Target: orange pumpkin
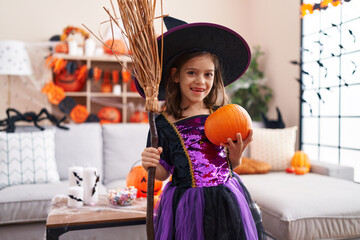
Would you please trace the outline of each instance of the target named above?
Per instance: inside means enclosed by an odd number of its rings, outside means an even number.
[[[207,137],[210,141],[216,145],[220,145],[222,143],[227,143],[227,139],[230,138],[234,141],[236,141],[236,133],[241,133],[243,141],[249,134],[249,132],[252,127],[252,122],[250,117],[246,110],[240,106],[236,104],[229,104],[218,109],[210,115],[207,119],[205,123],[205,133]]]
[[[103,107],[98,113],[97,115],[100,120],[100,123],[117,123],[121,122],[122,117],[120,112],[119,109],[118,109],[114,107]]]
[[[89,115],[89,114],[85,106],[77,104],[71,111],[70,114],[71,119],[75,122],[77,123],[81,123],[85,122]]]
[[[297,167],[305,167],[310,168],[311,165],[310,162],[308,155],[305,152],[301,151],[296,151],[292,158],[291,162],[291,166],[296,168]]]
[[[139,112],[135,112],[131,115],[130,120],[130,122],[135,123],[147,123],[149,122],[148,115],[146,112],[141,112],[137,111]]]
[[[138,189],[137,196],[138,197],[146,197],[147,195],[147,188],[148,174],[142,166],[136,166],[131,169],[127,176],[126,183],[126,184],[129,188],[129,186],[133,186]],[[154,195],[160,195],[162,186],[162,181],[156,180],[155,178],[154,189]]]
[[[110,40],[108,40],[104,43],[108,46],[103,45],[105,46],[103,48],[105,53],[109,54],[113,54],[113,52],[116,54],[126,54],[127,52],[127,48],[125,42],[120,39],[114,39],[114,42],[111,38]],[[112,47],[112,51],[111,49]]]
[[[75,92],[79,91],[84,87],[86,78],[86,75],[79,75],[79,70],[76,70],[75,73],[71,74],[70,75],[67,71],[63,71],[58,74],[55,74],[55,79],[54,77],[55,84],[61,87],[67,92]]]

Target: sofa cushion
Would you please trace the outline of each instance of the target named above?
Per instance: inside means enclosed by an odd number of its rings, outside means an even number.
[[[69,130],[57,129],[55,138],[56,140],[55,151],[59,174],[61,180],[66,180],[68,177],[69,167],[74,166],[93,167],[97,168],[100,175],[100,179],[103,179],[103,164],[102,160],[103,155],[102,134],[101,124],[97,123],[84,123],[80,124],[68,124]]]
[[[254,128],[253,133],[253,141],[249,144],[250,152],[250,158],[255,160],[262,161],[266,162],[271,165],[271,171],[282,171],[289,167],[293,156],[295,152],[296,135],[297,127],[296,127],[292,127],[281,129],[274,129],[258,128]]]
[[[55,160],[55,129],[47,129],[42,131],[11,133],[0,132],[0,189],[11,185],[35,183],[50,183],[59,181],[59,176]]]
[[[248,189],[253,199],[260,207],[263,217],[263,223],[265,230],[278,239],[303,240],[356,237],[360,237],[360,185],[352,182],[311,173],[302,176],[280,172],[270,172],[270,173],[259,175],[242,175],[241,178]]]
[[[0,190],[0,224],[21,223],[41,221],[45,221],[51,205],[51,201],[54,196],[58,194],[68,194],[68,181],[60,181],[62,182],[43,184],[30,184],[11,186]],[[99,194],[106,194],[106,188],[100,183],[98,187]]]
[[[149,133],[149,124],[129,123],[127,124],[104,124],[103,127],[104,165],[104,173],[105,177],[104,182],[105,184],[118,179],[125,179],[132,166],[141,159],[141,153],[146,146],[148,131]]]

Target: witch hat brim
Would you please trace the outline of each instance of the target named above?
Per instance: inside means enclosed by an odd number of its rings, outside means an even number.
[[[164,21],[168,31],[157,39],[159,48],[161,49],[162,36],[163,38],[163,61],[162,78],[160,82],[158,100],[165,100],[166,78],[171,68],[177,57],[186,52],[199,51],[207,51],[217,55],[222,66],[224,85],[226,86],[238,79],[244,74],[249,65],[251,59],[251,55],[249,47],[245,40],[237,33],[230,29],[220,25],[209,23],[195,23],[187,24],[187,23],[171,17],[165,17]],[[144,92],[136,80],[136,87],[141,96],[145,97]]]

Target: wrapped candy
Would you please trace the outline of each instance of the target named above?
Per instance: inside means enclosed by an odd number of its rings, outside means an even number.
[[[131,186],[124,188],[117,189],[119,190],[114,190],[112,189],[108,191],[108,198],[111,204],[118,206],[127,206],[132,204],[136,198],[137,193],[137,189],[135,187]]]

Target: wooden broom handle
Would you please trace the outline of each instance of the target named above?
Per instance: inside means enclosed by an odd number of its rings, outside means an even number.
[[[155,176],[156,168],[151,166],[148,170],[147,194],[147,206],[146,223],[147,239],[150,240],[154,240],[154,226],[153,222],[154,202],[154,188]],[[150,111],[149,114],[150,135],[151,137],[151,146],[155,148],[158,148],[158,137],[155,123],[155,119],[154,112]]]

